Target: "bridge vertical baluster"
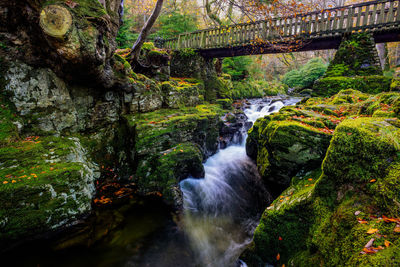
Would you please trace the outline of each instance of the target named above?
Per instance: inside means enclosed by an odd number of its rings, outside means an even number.
[[[340,12],[340,17],[338,30],[341,32],[344,28],[345,14],[345,9],[341,9]]]
[[[321,15],[319,12],[316,16],[316,34],[318,35],[320,33],[321,29]]]
[[[396,12],[396,17],[395,21],[398,22],[400,21],[400,1],[398,1]]]
[[[349,32],[350,32],[353,27],[353,17],[355,8],[352,5],[348,10],[347,23],[346,28],[348,33]]]
[[[298,28],[300,25],[301,21],[299,21],[299,17],[296,15],[295,15],[292,21],[293,21],[292,26],[293,32],[292,30],[292,35],[297,36],[298,34]]]
[[[369,25],[369,28],[373,28],[376,23],[377,19],[376,21],[377,9],[378,5],[375,3],[373,9],[373,13],[372,13]]]
[[[313,25],[313,34],[317,34],[318,30],[319,16],[318,14],[315,14],[315,17]]]
[[[321,14],[322,18],[321,23],[321,35],[325,35],[326,32],[328,27],[328,14],[326,11]]]
[[[312,15],[311,17],[311,15],[307,15],[305,18],[305,34],[308,35],[311,33]]]
[[[216,30],[213,30],[213,46],[211,47],[216,48],[218,44],[218,29],[214,29]]]
[[[382,25],[385,21],[385,4],[387,3],[381,3],[381,7],[380,14],[378,22],[380,24],[379,27],[380,29]]]
[[[218,42],[218,47],[222,47],[224,35],[224,28],[219,28],[218,31],[218,37],[219,35]]]
[[[364,28],[367,27],[369,19],[370,7],[370,6],[369,4],[366,8],[366,10],[364,14],[363,22],[362,24]]]
[[[299,34],[297,35],[302,36],[304,34],[306,27],[306,16],[302,16],[298,19],[300,19]]]
[[[292,36],[293,34],[293,23],[294,17],[290,17],[292,18],[288,18],[288,36]]]
[[[357,10],[357,16],[356,24],[355,26],[357,31],[360,28],[361,24],[361,17],[363,10],[362,12],[363,7],[359,6]]]
[[[334,15],[332,17],[333,19],[331,31],[332,31],[332,35],[334,35],[336,33],[338,25],[338,11],[337,10],[333,11],[334,13]]]
[[[389,27],[391,27],[393,25],[394,13],[394,1],[391,1],[389,7],[388,15],[387,19],[387,23],[389,23]]]

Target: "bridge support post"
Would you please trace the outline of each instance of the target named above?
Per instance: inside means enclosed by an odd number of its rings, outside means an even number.
[[[368,33],[358,33],[356,34],[350,34],[344,36],[334,58],[330,64],[325,77],[342,76],[358,76],[379,75],[383,74],[373,36]]]

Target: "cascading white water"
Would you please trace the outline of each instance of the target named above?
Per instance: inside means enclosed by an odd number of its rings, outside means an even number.
[[[193,266],[236,266],[240,265],[237,260],[244,248],[251,240],[254,230],[258,223],[260,213],[270,199],[269,194],[265,189],[258,174],[256,166],[246,154],[244,141],[240,144],[234,144],[220,151],[205,162],[205,175],[204,179],[187,178],[180,183],[184,198],[184,229],[189,239],[193,250],[197,257]],[[275,100],[271,99],[250,100],[250,106],[243,111],[253,124],[257,118],[279,111],[283,106],[296,103],[298,99]]]

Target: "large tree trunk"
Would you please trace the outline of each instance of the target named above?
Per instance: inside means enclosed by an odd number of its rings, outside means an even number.
[[[151,29],[158,17],[161,11],[163,4],[164,0],[157,0],[157,2],[153,11],[151,15],[143,27],[140,33],[138,38],[132,48],[131,57],[131,61],[136,60],[137,62],[140,52],[141,48],[146,39],[149,34]]]

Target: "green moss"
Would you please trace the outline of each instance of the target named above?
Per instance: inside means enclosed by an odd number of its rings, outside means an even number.
[[[182,180],[190,176],[199,177],[205,174],[202,163],[202,155],[199,149],[196,145],[189,143],[183,143],[170,148],[157,154],[154,154],[141,161],[136,172],[140,188],[145,188],[144,192],[160,192],[166,201],[173,203],[174,198],[178,197],[175,192],[178,183]]]
[[[374,41],[372,35],[368,33],[361,33],[357,34],[350,34],[343,39],[335,55],[335,57],[330,64],[324,77],[351,76],[358,76],[381,75],[383,74],[380,65],[375,56],[377,53]],[[350,58],[349,55],[353,55]]]
[[[391,91],[400,91],[400,78],[394,78],[391,83],[390,88]]]
[[[353,77],[331,77],[323,78],[319,80],[314,84],[313,91],[313,95],[320,96],[331,96],[337,93],[342,90],[348,89],[352,89],[360,91],[364,93],[376,94],[382,92],[391,90],[390,89],[391,78],[383,76],[375,76]]]
[[[227,98],[228,99],[218,99],[217,98],[216,103],[221,105],[223,109],[230,109],[232,105],[233,101],[231,99]]]
[[[280,113],[258,120],[250,131],[248,140],[252,147],[257,147],[257,152],[250,150],[250,154],[257,157],[260,173],[271,177],[275,175],[270,167],[277,163],[272,158],[290,146],[291,142],[300,136],[298,130],[283,136],[284,131],[276,125],[287,125],[295,123],[287,119],[302,115],[297,123],[303,123],[313,117],[328,117],[325,110],[333,110],[337,117],[343,119],[336,128],[322,164],[322,175],[317,171],[311,174],[299,175],[293,179],[289,187],[266,210],[254,235],[254,242],[243,255],[248,266],[263,266],[266,262],[278,265],[302,266],[392,266],[392,262],[397,265],[399,254],[399,243],[397,234],[393,230],[396,223],[383,223],[379,216],[398,217],[400,210],[399,206],[400,194],[399,188],[400,178],[400,125],[397,118],[391,118],[397,109],[399,94],[391,92],[371,96],[348,89],[328,99],[309,99],[302,105],[282,109]],[[373,247],[384,246],[384,240],[391,242],[390,247],[371,255],[364,255],[360,253],[371,237],[375,239]],[[281,146],[273,149],[273,135],[282,132],[277,141]],[[366,234],[369,228],[378,228],[378,234]],[[380,117],[362,117],[366,113]],[[298,159],[305,155],[301,152],[297,152]],[[357,220],[364,220],[368,224],[361,224]],[[275,259],[279,252],[280,260]]]

